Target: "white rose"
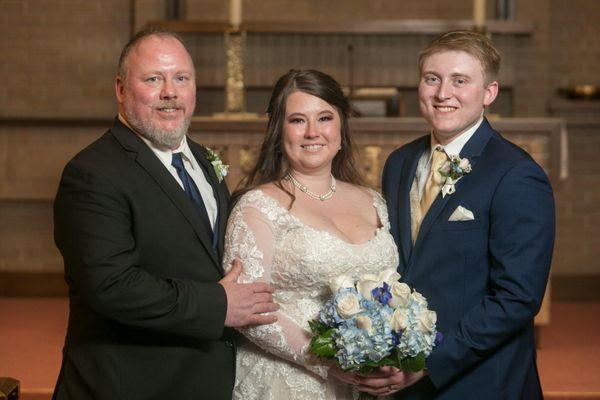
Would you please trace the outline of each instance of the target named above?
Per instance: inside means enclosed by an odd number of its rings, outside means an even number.
[[[373,300],[372,290],[380,286],[380,282],[378,276],[371,274],[367,274],[362,276],[362,277],[357,283],[356,287],[359,293],[367,300]]]
[[[356,319],[357,327],[367,332],[371,333],[372,327],[372,320],[367,316],[363,315],[359,315]]]
[[[411,289],[407,284],[399,282],[394,282],[391,286],[390,291],[392,298],[388,303],[392,308],[396,308],[400,306],[404,307],[407,306],[411,296]]]
[[[470,163],[468,159],[466,158],[464,158],[460,161],[459,166],[460,168],[465,171],[468,169],[470,170]]]
[[[381,287],[383,282],[384,282],[391,286],[394,282],[397,282],[400,278],[401,276],[397,272],[395,268],[389,268],[380,272],[378,278],[381,283]]]
[[[340,289],[345,288],[354,288],[354,282],[352,278],[346,275],[340,275],[332,280],[329,284],[332,293],[337,293]]]
[[[337,300],[336,304],[336,308],[337,312],[342,318],[346,319],[362,311],[360,307],[359,300],[357,296],[353,294],[349,293],[342,297]]]
[[[418,328],[423,332],[432,332],[437,320],[437,314],[433,311],[427,310],[422,312],[416,317],[417,323]]]
[[[447,195],[451,195],[455,193],[456,190],[454,185],[450,184],[446,184],[441,188],[442,196],[444,197]]]
[[[414,291],[411,295],[411,299],[421,306],[423,308],[427,308],[428,304],[427,301],[423,295],[416,291]]]
[[[398,309],[396,310],[395,310],[390,321],[390,325],[391,327],[394,331],[399,332],[407,328],[408,326],[408,317],[404,310]]]

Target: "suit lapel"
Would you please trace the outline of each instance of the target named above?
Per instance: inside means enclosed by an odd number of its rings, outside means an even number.
[[[468,174],[460,179],[455,185],[457,193],[443,197],[440,193],[431,206],[423,220],[415,243],[415,249],[420,246],[423,239],[431,228],[441,212],[443,211],[451,196],[456,196],[460,191],[461,186],[468,182],[469,176]],[[492,134],[492,130],[485,117],[480,126],[463,148],[460,153],[460,157],[469,159],[472,168],[474,168],[480,155],[483,151]]]
[[[400,181],[398,191],[398,200],[399,212],[398,216],[400,241],[402,249],[402,255],[404,259],[404,265],[408,266],[412,251],[411,224],[410,190],[414,180],[419,160],[423,152],[427,150],[429,142],[429,134],[420,139],[415,145],[415,150],[411,151],[406,160],[400,176]]]
[[[202,244],[206,249],[217,269],[222,273],[222,267],[217,254],[212,246],[212,238],[208,235],[201,218],[193,203],[189,199],[177,182],[152,151],[137,135],[124,125],[117,121],[111,130],[114,135],[121,144],[128,150],[137,153],[135,160],[153,179],[161,188],[167,196],[180,211],[191,225]]]
[[[217,219],[215,225],[216,234],[218,238],[218,247],[217,249],[220,260],[222,258],[224,249],[224,235],[227,221],[228,213],[229,193],[225,184],[224,181],[219,182],[212,164],[207,158],[205,150],[198,144],[192,141],[188,137],[188,144],[201,167],[207,180],[210,184],[217,202]]]
[[[460,158],[468,158],[470,161],[473,168],[477,160],[482,153],[485,147],[492,136],[493,130],[489,124],[486,118],[484,118],[480,126],[476,132],[466,144],[463,148],[460,153]],[[467,175],[465,178],[469,176]]]

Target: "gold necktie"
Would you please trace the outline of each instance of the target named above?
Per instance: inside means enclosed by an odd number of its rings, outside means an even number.
[[[423,220],[431,205],[439,193],[445,179],[440,173],[439,170],[449,159],[443,148],[438,146],[435,149],[432,156],[431,168],[425,184],[423,195],[420,202],[420,209],[422,218]]]

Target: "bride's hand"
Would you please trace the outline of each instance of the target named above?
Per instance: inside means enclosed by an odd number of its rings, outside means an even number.
[[[350,372],[344,371],[338,365],[334,365],[329,368],[328,372],[328,376],[331,376],[343,382],[351,385],[355,385],[359,384],[360,378],[357,374]]]
[[[357,389],[362,392],[364,392],[378,396],[388,396],[404,388],[412,385],[428,374],[423,370],[415,373],[405,372],[393,367],[382,367],[379,368],[369,375],[360,377]]]

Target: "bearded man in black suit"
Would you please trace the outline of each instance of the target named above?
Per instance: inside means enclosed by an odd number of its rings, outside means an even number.
[[[242,265],[236,262],[231,272],[225,275],[221,263],[229,194],[220,169],[210,164],[214,154],[186,137],[196,101],[195,69],[191,58],[180,38],[171,32],[151,30],[141,32],[132,38],[121,54],[115,84],[120,113],[108,131],[69,162],[63,172],[54,207],[55,241],[64,259],[65,277],[69,287],[70,314],[61,370],[53,399],[230,399],[234,380],[235,352],[234,332],[231,328],[274,322],[274,317],[262,314],[277,309],[271,298],[271,288],[264,284],[237,284]]]

